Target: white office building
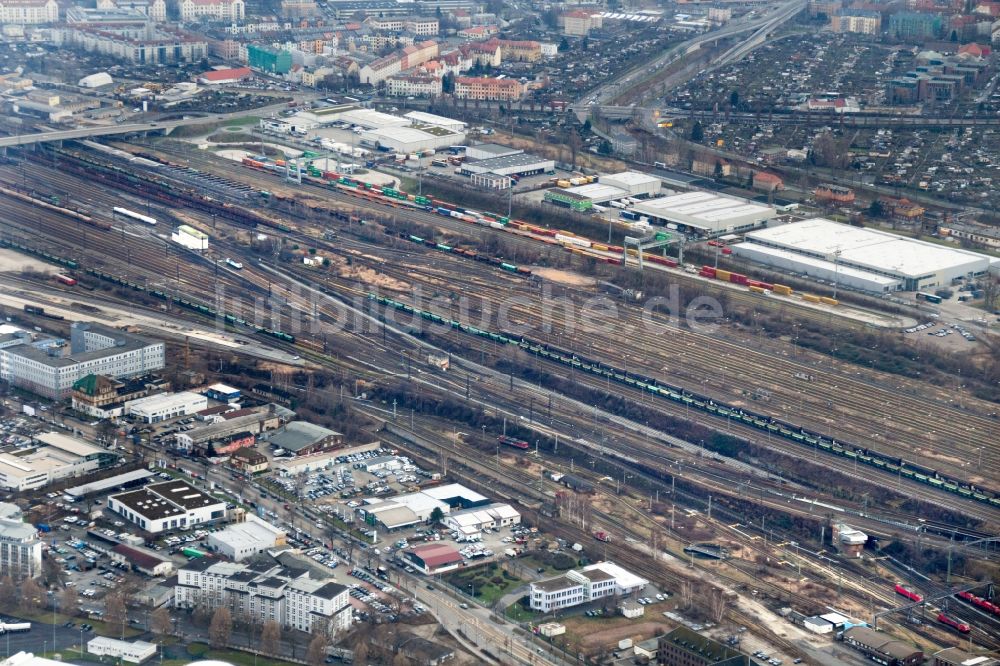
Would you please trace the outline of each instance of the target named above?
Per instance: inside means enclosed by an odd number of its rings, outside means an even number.
[[[599,562],[557,577],[531,583],[529,594],[531,608],[543,612],[550,612],[607,597],[627,595],[644,589],[650,582],[610,562]]]
[[[269,563],[249,565],[221,562],[205,558],[198,558],[179,569],[174,602],[176,608],[191,608],[202,605],[212,608],[226,606],[239,616],[245,615],[262,624],[267,621],[275,621],[284,627],[311,633],[324,627],[331,635],[346,630],[351,626],[353,615],[348,588],[332,580],[313,580],[308,573]]]
[[[32,524],[12,520],[0,519],[0,577],[10,577],[16,580],[23,580],[29,578],[35,578],[41,574],[42,558],[42,542],[38,537],[38,530]]]
[[[170,481],[148,485],[140,489],[109,496],[107,508],[148,532],[157,533],[172,529],[177,529],[221,519],[226,516],[226,502],[206,494],[182,481]]]
[[[208,400],[206,396],[191,392],[178,392],[180,393],[161,394],[145,397],[125,402],[125,410],[127,414],[137,417],[147,423],[156,423],[177,417],[196,413],[208,407]]]
[[[115,378],[138,377],[165,368],[165,347],[163,342],[153,341],[106,326],[90,322],[77,322],[72,325],[70,344],[68,350],[64,341],[49,340],[32,343],[24,342],[0,349],[0,378],[18,387],[52,399],[61,399],[69,395],[75,382],[88,375],[103,375]]]
[[[109,656],[130,663],[139,664],[155,655],[157,651],[156,645],[143,641],[130,642],[101,636],[98,636],[87,642],[87,651],[91,654],[98,656]]]

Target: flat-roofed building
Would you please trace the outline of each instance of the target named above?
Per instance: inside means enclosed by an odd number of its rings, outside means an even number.
[[[313,579],[307,570],[282,566],[271,562],[231,563],[200,557],[189,562],[179,570],[175,590],[175,607],[189,609],[199,606],[232,608],[235,614],[247,615],[261,624],[272,620],[284,627],[312,633],[325,629],[331,636],[351,628],[353,612],[347,587],[331,579]]]
[[[738,233],[761,227],[778,213],[773,207],[754,203],[746,199],[724,196],[702,191],[696,191],[642,201],[632,207],[632,211],[642,216],[647,216],[652,224],[675,224],[680,231],[699,236],[713,236],[726,233]]]
[[[844,274],[843,285],[856,286],[848,281],[854,270],[858,273],[859,288],[869,291],[920,291],[949,286],[955,278],[984,275],[1000,260],[972,251],[920,241],[876,229],[855,227],[820,218],[816,218],[746,233],[744,243],[733,246],[734,254],[822,279],[833,280]],[[865,288],[862,279],[873,286]]]
[[[14,453],[0,453],[0,488],[22,492],[43,487],[57,480],[85,475],[110,465],[117,460],[117,456],[108,450],[70,436],[55,432],[49,432],[34,436],[34,446],[20,449]]]
[[[199,490],[182,481],[169,482],[152,484],[138,490],[109,496],[107,508],[148,532],[157,533],[167,530],[187,527],[224,518],[226,514],[226,503]]]
[[[178,393],[167,393],[144,397],[127,402],[124,408],[127,414],[138,418],[147,423],[156,423],[180,416],[186,416],[207,408],[209,400],[203,395],[192,392],[180,392]]]
[[[625,190],[630,197],[653,197],[660,193],[662,181],[655,176],[635,171],[627,171],[614,174],[600,175],[599,183],[608,185]]]
[[[139,664],[156,655],[157,645],[143,641],[136,641],[132,642],[101,636],[97,636],[87,642],[87,652],[93,655],[102,656],[109,656],[130,663]]]
[[[645,588],[650,582],[610,562],[599,562],[576,570],[572,570],[561,576],[531,583],[529,591],[529,602],[532,609],[547,612],[569,607],[606,597],[627,595]]]
[[[273,525],[249,513],[244,521],[232,524],[221,530],[208,535],[208,547],[233,561],[239,562],[266,551],[286,544],[286,535],[284,531]]]
[[[69,349],[55,341],[48,341],[45,345],[22,343],[0,349],[0,379],[8,381],[13,385],[52,399],[60,399],[70,396],[75,382],[88,375],[104,375],[114,378],[138,377],[162,369],[166,363],[164,342],[153,341],[103,325],[89,322],[77,322],[71,325],[71,337]]]

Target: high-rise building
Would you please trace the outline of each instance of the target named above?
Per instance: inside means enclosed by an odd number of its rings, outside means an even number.
[[[41,574],[42,558],[42,543],[37,534],[37,529],[30,524],[6,519],[0,519],[0,577],[9,576],[17,581],[36,577]]]

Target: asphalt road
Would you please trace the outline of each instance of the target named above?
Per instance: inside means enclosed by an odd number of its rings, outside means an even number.
[[[81,634],[78,622],[76,627],[69,629],[61,625],[44,624],[33,622],[30,632],[20,633],[9,633],[0,635],[0,652],[6,657],[21,651],[37,653],[55,650],[65,650],[73,646],[79,647],[81,640]],[[83,632],[83,641],[89,640],[96,635],[92,632]],[[11,617],[14,621],[21,622],[22,620]],[[67,653],[66,657],[72,656]]]

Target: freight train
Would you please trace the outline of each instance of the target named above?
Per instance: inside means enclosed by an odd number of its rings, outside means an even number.
[[[683,388],[635,373],[625,371],[573,352],[531,340],[521,335],[491,332],[453,320],[448,320],[433,312],[417,309],[407,304],[370,293],[367,298],[382,305],[403,311],[468,334],[489,339],[497,343],[517,346],[527,353],[632,387],[673,402],[718,416],[735,420],[812,449],[818,449],[983,503],[1000,508],[1000,495],[996,492],[943,476],[936,471],[901,459],[835,440],[784,421],[721,403]]]
[[[455,247],[425,239],[405,232],[400,232],[397,236],[411,242],[423,245],[430,248],[466,257],[474,260],[483,262],[498,266],[503,270],[525,276],[531,276],[531,270],[505,261],[501,258],[471,250]],[[388,229],[386,233],[391,233]]]
[[[159,289],[153,289],[117,276],[107,274],[89,267],[85,272],[99,279],[116,284],[120,286],[147,293],[151,297],[161,300],[169,300],[179,306],[204,315],[211,318],[221,318],[228,324],[235,327],[246,327],[256,333],[272,337],[285,342],[293,343],[297,340],[293,335],[265,327],[245,320],[230,313],[220,312],[209,306],[178,295],[171,295]]]

